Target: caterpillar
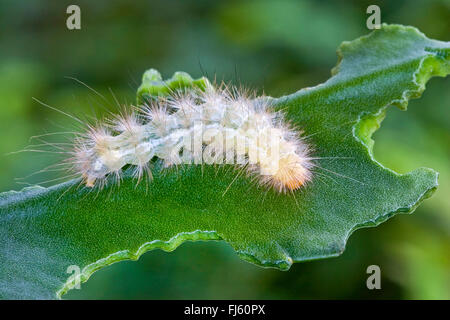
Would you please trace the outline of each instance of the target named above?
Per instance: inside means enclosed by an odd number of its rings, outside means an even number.
[[[167,97],[160,97],[150,102],[120,113],[110,119],[94,125],[89,125],[86,131],[75,138],[71,156],[68,161],[71,165],[71,171],[82,178],[83,183],[88,187],[103,186],[107,178],[114,174],[119,180],[124,168],[131,166],[133,170],[133,175],[138,181],[146,174],[151,177],[151,164],[154,159],[163,163],[163,167],[172,167],[181,164],[233,164],[244,169],[250,174],[258,176],[259,183],[282,193],[299,189],[311,180],[313,163],[310,155],[311,149],[301,136],[286,120],[282,112],[273,110],[270,100],[263,97],[252,97],[247,93],[232,86],[212,84],[208,82],[205,88],[192,88],[173,92]]]
[[[143,177],[153,178],[152,169],[176,167],[181,164],[194,165],[231,165],[240,170],[237,176],[245,172],[262,186],[280,193],[292,192],[306,185],[317,173],[319,181],[322,174],[313,169],[319,168],[342,177],[347,177],[319,166],[315,161],[329,158],[311,157],[312,149],[302,131],[287,121],[283,111],[275,109],[274,100],[231,85],[211,83],[204,77],[194,80],[186,73],[178,72],[169,80],[163,81],[158,71],[151,69],[144,73],[142,85],[138,89],[137,106],[129,106],[115,113],[108,110],[111,116],[105,120],[85,121],[33,98],[42,105],[69,117],[78,124],[77,130],[48,133],[31,137],[30,140],[39,140],[41,144],[32,144],[17,152],[32,152],[57,154],[65,156],[63,160],[22,178],[17,178],[19,183],[29,184],[23,180],[40,173],[64,171],[69,175],[41,182],[39,184],[72,178],[79,178],[82,185],[90,189],[95,188],[102,189],[112,178],[119,185],[124,173],[130,173],[139,183]],[[69,142],[47,142],[43,137],[56,137],[70,135]],[[108,99],[78,79],[70,78],[87,87],[109,104]],[[121,107],[117,99],[113,94],[116,104]]]

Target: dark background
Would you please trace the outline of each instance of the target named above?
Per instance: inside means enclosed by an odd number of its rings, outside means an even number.
[[[450,0],[385,1],[296,1],[278,0],[217,2],[202,0],[174,1],[28,1],[0,0],[0,161],[0,191],[23,188],[14,180],[41,169],[55,160],[52,154],[4,154],[22,149],[33,135],[64,130],[74,125],[70,119],[33,101],[32,97],[76,115],[94,116],[102,112],[103,99],[90,89],[66,77],[75,77],[100,92],[114,105],[113,93],[121,103],[133,103],[142,73],[149,67],[158,68],[166,79],[176,71],[186,71],[196,78],[202,75],[248,86],[272,96],[279,96],[325,81],[336,62],[335,50],[340,43],[368,33],[366,7],[371,4],[379,4],[383,21],[416,26],[430,38],[450,41]],[[391,107],[380,131],[375,133],[375,157],[385,165],[399,172],[406,172],[423,165],[440,171],[440,187],[432,199],[428,200],[411,216],[397,216],[377,228],[359,230],[350,239],[342,257],[293,265],[288,272],[260,268],[240,260],[227,244],[219,242],[186,243],[172,253],[157,251],[147,253],[137,262],[121,262],[94,274],[81,290],[72,290],[64,298],[207,299],[401,298],[450,299],[450,152],[449,79],[432,79],[421,100],[412,100],[406,113]],[[366,267],[372,264],[380,265],[382,275],[382,289],[371,291],[366,288]],[[66,7],[75,3],[81,7],[81,30],[69,31],[66,27]],[[26,178],[27,183],[39,183],[58,177],[57,173],[48,172]]]

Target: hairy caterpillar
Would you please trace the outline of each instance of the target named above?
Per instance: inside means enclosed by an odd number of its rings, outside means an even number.
[[[44,182],[49,182],[71,177],[80,177],[82,183],[88,188],[105,186],[110,177],[115,178],[118,185],[125,170],[132,173],[138,183],[145,175],[152,179],[152,170],[155,162],[160,162],[164,168],[176,167],[181,164],[196,165],[228,164],[239,168],[240,173],[245,172],[254,177],[263,186],[281,193],[298,190],[313,178],[313,168],[318,167],[311,155],[311,148],[299,131],[286,121],[283,112],[273,110],[270,98],[262,96],[258,97],[245,91],[232,86],[211,84],[205,77],[195,81],[184,73],[177,73],[167,82],[162,82],[160,74],[155,70],[151,69],[144,74],[143,81],[151,83],[143,88],[150,89],[149,100],[140,99],[143,95],[140,87],[138,91],[138,106],[126,108],[107,119],[90,124],[36,99],[41,104],[72,118],[82,125],[82,130],[74,132],[56,132],[33,137],[44,143],[30,146],[21,151],[46,152],[66,155],[65,160],[30,175],[51,171],[69,171],[70,175]],[[59,134],[69,134],[74,136],[69,143],[50,143],[40,138]],[[107,102],[106,98],[79,80],[72,78],[92,90]],[[52,147],[54,151],[36,150],[40,147]],[[165,95],[158,95],[162,90]]]
[[[132,166],[135,177],[140,180],[145,172],[151,176],[150,163],[155,158],[163,162],[164,167],[169,167],[184,163],[191,164],[236,164],[251,173],[259,176],[259,182],[281,192],[296,190],[312,179],[312,161],[309,148],[296,131],[286,123],[281,112],[271,111],[269,99],[252,98],[233,87],[222,86],[218,87],[208,83],[205,89],[192,89],[174,92],[168,97],[157,99],[151,103],[117,115],[111,120],[89,127],[86,132],[75,138],[72,155],[69,161],[72,165],[72,171],[82,177],[84,184],[89,187],[102,186],[108,176],[113,175],[119,178],[124,166]]]

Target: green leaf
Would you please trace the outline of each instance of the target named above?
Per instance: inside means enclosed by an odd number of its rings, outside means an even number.
[[[430,76],[444,76],[450,72],[450,44],[428,39],[415,28],[384,24],[381,29],[351,42],[344,42],[338,50],[339,62],[330,79],[323,84],[273,100],[276,107],[285,110],[289,120],[305,131],[320,165],[311,184],[292,195],[283,195],[257,187],[245,178],[237,178],[228,191],[224,192],[236,176],[230,170],[193,166],[162,172],[155,170],[153,182],[138,184],[129,177],[119,186],[111,186],[98,193],[77,187],[79,181],[72,181],[49,188],[35,187],[0,194],[0,298],[59,298],[75,284],[76,277],[66,273],[68,266],[77,264],[81,269],[80,281],[86,281],[93,272],[107,265],[126,259],[136,259],[145,252],[156,248],[171,251],[186,240],[223,240],[229,243],[243,259],[259,265],[287,270],[293,262],[337,256],[343,252],[347,239],[354,230],[379,224],[397,213],[411,213],[422,200],[430,196],[437,186],[437,172],[423,168],[401,175],[385,168],[373,158],[371,134],[378,128],[388,105],[395,105],[405,110],[409,98],[419,97]],[[151,70],[144,75],[144,81],[138,92],[138,102],[166,92],[170,88],[205,84],[205,79],[194,80],[184,73],[177,73],[173,79],[163,83],[158,72]]]
[[[154,69],[149,69],[143,74],[141,86],[137,89],[137,102],[139,106],[158,96],[166,96],[178,89],[188,88],[194,86],[203,90],[209,81],[204,77],[195,80],[188,74],[184,72],[176,72],[171,79],[164,81],[163,80],[160,73]]]

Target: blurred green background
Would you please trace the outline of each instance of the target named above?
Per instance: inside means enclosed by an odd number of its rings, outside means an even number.
[[[31,136],[50,132],[74,130],[74,121],[34,101],[32,96],[50,105],[79,116],[94,117],[115,106],[115,97],[122,103],[132,103],[143,71],[150,67],[158,68],[166,79],[179,69],[197,77],[202,75],[256,88],[272,96],[279,96],[325,81],[336,62],[335,48],[344,40],[350,40],[369,32],[366,28],[366,7],[373,3],[381,7],[382,21],[416,26],[430,38],[450,41],[450,0],[347,1],[298,1],[278,0],[217,2],[203,0],[165,1],[28,1],[0,0],[0,7],[0,160],[0,191],[23,188],[14,180],[37,171],[54,162],[58,154],[4,154],[25,148]],[[169,299],[214,299],[399,298],[450,299],[450,293],[450,79],[433,78],[421,99],[411,101],[407,113],[391,107],[381,129],[374,134],[376,159],[398,172],[406,172],[423,165],[440,171],[440,187],[432,199],[428,200],[411,216],[397,216],[377,228],[359,230],[350,239],[343,255],[337,258],[293,265],[288,272],[260,268],[240,260],[227,244],[219,242],[186,243],[172,253],[157,251],[147,253],[137,262],[120,262],[94,274],[81,290],[73,290],[64,297],[70,299],[96,298]],[[74,3],[81,7],[82,30],[70,31],[66,28],[66,7]],[[366,289],[366,267],[372,264],[380,265],[382,275],[382,290]],[[26,183],[38,183],[61,176],[56,171],[27,177]],[[80,79],[106,97],[107,102],[94,92],[71,78]]]

